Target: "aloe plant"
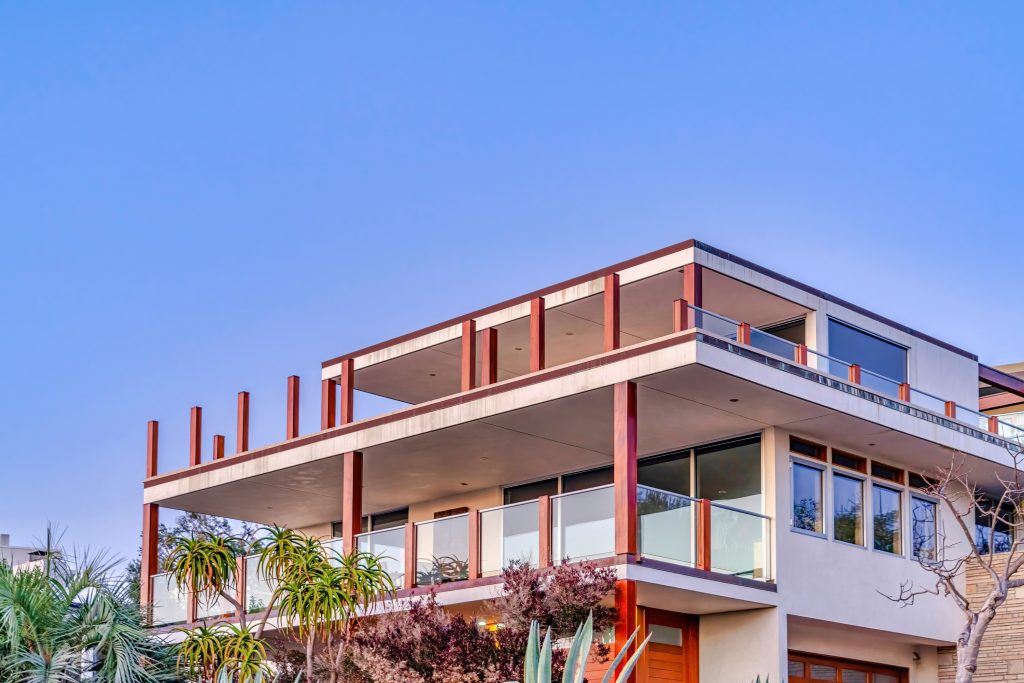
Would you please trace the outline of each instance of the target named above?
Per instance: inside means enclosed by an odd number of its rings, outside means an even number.
[[[524,666],[524,679],[522,683],[551,683],[552,669],[552,654],[551,629],[547,631],[543,643],[539,644],[539,625],[537,621],[532,621],[530,630]],[[585,666],[593,636],[593,620],[591,614],[583,625],[579,626],[572,640],[566,660],[561,683],[583,683]],[[615,671],[627,654],[638,633],[638,628],[629,638],[609,667],[601,683],[625,683],[635,667],[650,638],[643,641],[626,663],[619,675],[613,679]]]

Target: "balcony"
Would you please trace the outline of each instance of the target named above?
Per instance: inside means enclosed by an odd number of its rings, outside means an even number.
[[[357,549],[381,556],[401,596],[441,587],[448,591],[481,579],[494,579],[515,560],[534,566],[585,560],[614,565],[631,560],[616,556],[614,486],[608,485],[494,508],[357,535]],[[636,487],[639,556],[633,560],[669,571],[679,571],[706,578],[726,577],[770,584],[770,518],[761,514],[645,486]],[[231,619],[233,608],[222,598],[206,604],[180,592],[167,573],[151,577],[153,626]],[[250,613],[265,609],[273,590],[272,582],[259,575],[257,556],[249,556],[240,561],[242,585],[237,597]],[[327,542],[328,552],[340,551],[342,538]]]

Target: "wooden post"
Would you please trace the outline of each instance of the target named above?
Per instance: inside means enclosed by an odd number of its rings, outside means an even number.
[[[543,297],[538,297],[531,300],[530,317],[530,372],[536,372],[545,368],[545,301]]]
[[[468,580],[479,578],[481,573],[480,542],[480,517],[478,509],[470,509],[468,512],[468,533],[469,537],[468,542]]]
[[[197,622],[198,618],[198,597],[195,590],[189,590],[186,600],[186,623],[193,624]]]
[[[538,567],[543,568],[552,566],[552,541],[551,504],[551,497],[548,495],[542,495],[537,498],[539,516],[538,539]]]
[[[700,499],[697,505],[698,510],[697,521],[697,568],[707,571],[711,571],[711,501],[708,499]]]
[[[471,391],[475,386],[476,362],[476,324],[475,320],[465,320],[462,325],[461,352],[461,391]]]
[[[201,443],[202,421],[202,408],[198,406],[193,406],[190,411],[190,448],[189,465],[194,466],[201,464]]]
[[[352,358],[341,360],[340,387],[340,424],[344,425],[352,422],[354,418],[354,362]]]
[[[695,263],[685,265],[682,270],[683,278],[683,298],[698,308],[703,308],[702,291],[702,266]]]
[[[150,420],[147,424],[147,447],[145,471],[146,478],[155,477],[158,472],[158,443],[159,425],[158,421]]]
[[[956,419],[957,415],[957,404],[953,401],[946,401],[944,405],[944,411],[946,416],[952,419]]]
[[[481,386],[485,386],[497,382],[498,377],[497,373],[498,359],[498,332],[496,328],[490,327],[482,331],[481,336],[481,354],[482,358],[481,379]]]
[[[615,582],[614,593],[615,606],[618,614],[614,627],[615,635],[615,652],[618,654],[636,629],[638,624],[637,613],[637,587],[635,581],[620,579]],[[630,655],[626,656],[616,673],[621,672]],[[636,680],[636,669],[627,680],[632,683]],[[630,648],[630,653],[634,652],[639,642],[635,641]]]
[[[247,451],[249,446],[249,403],[250,397],[247,391],[238,392],[237,402],[236,453],[241,453]]]
[[[362,507],[363,456],[361,452],[347,452],[343,454],[342,510],[342,532],[344,553],[348,556],[356,547],[356,536],[361,533]]]
[[[900,383],[898,390],[898,400],[905,402],[911,402],[911,385],[908,383]]]
[[[604,331],[604,352],[612,351],[620,348],[620,278],[618,273],[609,273],[604,278],[604,290],[603,295],[604,311],[603,315]]]
[[[247,576],[247,560],[245,556],[239,556],[236,561],[236,598],[241,606],[243,613],[247,607],[247,596],[246,592]]]
[[[988,431],[995,434],[999,434],[999,420],[997,416],[989,416],[987,425]]]
[[[749,323],[743,322],[737,326],[737,342],[746,345],[751,345],[751,327]]]
[[[142,525],[142,548],[140,574],[140,605],[145,609],[150,608],[153,602],[152,585],[152,578],[159,570],[158,548],[159,544],[159,507],[156,503],[143,504]]]
[[[801,365],[808,365],[808,349],[806,345],[801,343],[796,345],[794,349],[794,362]]]
[[[299,433],[299,396],[300,378],[295,375],[290,375],[287,380],[287,398],[286,421],[286,439],[292,439],[298,437]]]
[[[635,555],[637,551],[637,403],[636,384],[629,381],[617,383],[614,387],[613,430],[613,468],[615,511],[615,555]]]
[[[694,326],[691,323],[689,305],[685,299],[676,299],[673,303],[673,332],[681,332]]]
[[[213,435],[213,459],[216,460],[223,459],[225,455],[225,435]]]
[[[336,423],[336,417],[337,411],[336,407],[337,383],[335,379],[323,379],[321,385],[321,430],[329,429],[334,427]]]
[[[407,522],[405,528],[405,559],[404,588],[411,589],[415,587],[416,583],[417,564],[416,551],[416,528],[414,522]]]
[[[861,384],[861,366],[857,364],[851,364],[848,369],[848,379],[851,383],[856,384]]]

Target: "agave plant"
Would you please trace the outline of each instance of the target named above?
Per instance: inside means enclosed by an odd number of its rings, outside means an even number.
[[[533,620],[530,630],[524,666],[524,679],[522,683],[551,683],[552,669],[552,646],[550,628],[546,633],[543,644],[539,645],[539,624]],[[566,660],[561,683],[583,683],[586,662],[593,636],[593,620],[591,614],[583,625],[579,626],[572,640]],[[600,683],[625,683],[635,667],[640,656],[650,640],[650,636],[644,640],[626,662],[621,672],[613,679],[616,670],[622,662],[636,638],[639,628],[629,638],[609,667]]]

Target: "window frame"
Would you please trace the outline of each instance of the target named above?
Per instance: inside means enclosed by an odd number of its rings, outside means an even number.
[[[789,525],[790,531],[815,538],[829,539],[829,516],[824,513],[832,508],[827,483],[828,467],[827,463],[801,455],[790,453],[790,471],[789,484],[790,494]],[[796,466],[801,466],[818,471],[820,476],[821,516],[821,532],[796,527],[794,511],[795,503],[794,494],[794,479]]]
[[[869,481],[867,477],[847,468],[840,466],[841,470],[837,471],[832,467],[830,479],[832,485],[831,494],[830,517],[832,528],[830,540],[845,547],[868,549],[867,513],[868,505],[866,491]],[[834,481],[836,476],[859,482],[861,489],[861,531],[862,539],[860,543],[849,542],[835,537],[835,498]]]
[[[907,496],[905,487],[884,479],[877,479],[873,477],[870,479],[871,489],[870,510],[871,514],[870,541],[869,547],[872,552],[886,556],[907,559],[906,531],[907,517],[905,508]],[[898,509],[900,514],[900,519],[897,527],[900,535],[898,551],[892,552],[877,548],[875,542],[875,526],[874,521],[877,513],[874,502],[874,487],[885,489],[896,493],[899,497]]]
[[[931,504],[934,508],[934,517],[933,522],[934,528],[933,541],[935,554],[938,555],[939,547],[938,543],[939,537],[939,528],[941,512],[941,507],[940,502],[937,498],[923,493],[918,489],[911,489],[908,496],[909,506],[907,523],[908,527],[908,537],[910,541],[908,549],[909,557],[914,560],[920,559],[916,553],[914,547],[914,526],[913,514],[914,500],[919,500]],[[925,558],[935,561],[937,557]]]

